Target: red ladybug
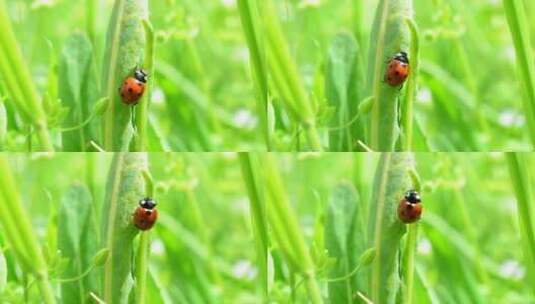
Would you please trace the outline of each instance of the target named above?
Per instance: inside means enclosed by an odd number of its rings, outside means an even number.
[[[158,212],[155,208],[157,203],[152,199],[147,197],[141,200],[133,216],[133,222],[136,227],[141,230],[149,230],[153,226],[156,221],[158,217]]]
[[[410,71],[409,60],[405,52],[401,51],[394,56],[388,63],[385,75],[385,81],[391,86],[396,87],[402,85],[408,77]]]
[[[143,94],[145,89],[146,84],[148,75],[148,73],[141,69],[135,68],[133,76],[126,78],[122,85],[119,89],[119,92],[123,102],[128,105],[135,105],[139,100]]]
[[[421,216],[423,207],[421,201],[419,193],[414,190],[410,190],[406,192],[404,197],[400,202],[397,210],[399,219],[404,223],[411,223],[415,222],[419,220]]]

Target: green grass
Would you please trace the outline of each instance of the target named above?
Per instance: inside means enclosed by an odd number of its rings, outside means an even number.
[[[470,3],[459,1],[387,0],[381,1],[325,1],[318,3],[279,1],[276,7],[291,60],[279,66],[295,65],[307,96],[313,101],[314,118],[323,150],[332,151],[357,151],[364,150],[385,151],[528,151],[532,149],[529,105],[531,101],[530,71],[534,67],[529,50],[533,47],[529,39],[533,34],[533,27],[523,20],[522,14],[529,15],[529,10],[506,8],[522,5],[513,1],[506,1],[503,6],[498,3]],[[306,139],[305,132],[295,129],[291,110],[274,101],[274,150],[285,151],[308,150],[309,146],[302,143]],[[383,82],[386,63],[394,54],[402,50],[408,52],[411,65],[411,75],[401,90],[390,87]],[[278,88],[275,77],[271,76],[273,100],[286,99]],[[358,112],[363,100],[373,97],[371,112]],[[518,86],[517,79],[521,79],[522,87]],[[340,36],[348,36],[342,43]],[[509,20],[511,31],[506,27]],[[513,47],[517,54],[515,62]]]
[[[308,251],[312,253],[315,276],[324,302],[339,303],[364,303],[365,299],[377,303],[486,303],[490,302],[527,303],[534,301],[532,267],[532,226],[533,208],[530,197],[533,182],[528,173],[533,167],[533,154],[496,154],[436,153],[354,154],[329,153],[316,155],[277,154],[272,159],[281,172],[280,183],[285,185],[284,192],[291,211],[298,224],[297,232],[303,236]],[[271,301],[304,303],[312,299],[300,278],[292,279],[293,260],[280,253],[279,240],[270,252],[274,265],[274,282],[269,294]],[[424,209],[422,218],[417,224],[404,225],[398,220],[396,208],[404,192],[410,188],[421,189]],[[278,241],[277,230],[273,227],[271,237]]]
[[[86,0],[81,6],[63,0],[40,6],[18,1],[2,1],[2,33],[0,95],[5,104],[7,123],[2,149],[8,151],[123,151],[209,151],[266,150],[269,146],[267,133],[266,82],[248,67],[255,67],[262,58],[246,54],[251,38],[247,26],[240,23],[241,12],[236,5],[226,5],[214,0],[201,3],[192,0],[168,3],[150,3],[146,1],[121,0],[109,2]],[[124,78],[131,74],[136,65],[150,72],[146,94],[136,107],[125,106],[120,100],[118,89]],[[257,24],[258,20],[251,6],[248,24]],[[108,105],[97,112],[94,108],[96,103],[105,99]],[[262,55],[262,46],[257,45],[257,55]]]
[[[261,211],[248,208],[249,195],[238,156],[221,154],[164,154],[128,153],[104,154],[60,153],[53,156],[14,154],[0,156],[1,177],[0,200],[5,207],[0,213],[0,301],[4,303],[94,303],[96,299],[109,303],[119,303],[128,299],[135,303],[217,303],[222,300],[239,303],[250,303],[267,296],[266,267],[262,268],[259,252],[255,251],[255,243],[267,247],[267,240],[256,234],[260,225]],[[132,224],[132,215],[140,199],[151,195],[158,202],[159,218],[152,230],[141,232]],[[261,202],[251,200],[251,206]],[[263,266],[266,255],[264,250]]]

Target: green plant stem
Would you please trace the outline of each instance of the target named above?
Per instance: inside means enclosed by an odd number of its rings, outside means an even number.
[[[268,122],[268,91],[267,70],[265,61],[264,46],[260,36],[259,22],[255,21],[259,19],[257,0],[238,0],[238,5],[242,24],[250,53],[250,55],[254,77],[258,93],[258,98],[257,107],[260,118],[260,123],[266,146],[268,152],[271,150],[271,146]]]
[[[323,150],[316,126],[314,106],[308,96],[303,83],[299,75],[298,68],[293,60],[287,43],[283,34],[276,10],[271,0],[267,0],[262,3],[263,28],[264,32],[267,63],[268,68],[273,79],[273,83],[277,88],[282,99],[290,113],[304,129],[310,149],[317,151]]]
[[[276,168],[276,164],[271,154],[263,154],[261,161],[263,165],[266,196],[266,211],[269,222],[273,229],[275,238],[281,248],[284,252],[286,259],[290,258],[289,263],[303,276],[308,293],[310,302],[315,304],[319,303],[323,303],[320,290],[315,277],[314,264],[307,248],[304,238],[300,231],[298,222],[291,208],[282,183],[281,178]]]
[[[533,145],[535,148],[535,61],[533,55],[529,32],[528,23],[525,12],[523,1],[519,0],[503,0],[503,4],[509,27],[513,40],[516,52],[517,64],[525,92],[524,107],[529,133]]]
[[[381,0],[378,5],[371,38],[369,51],[368,90],[368,94],[374,96],[374,102],[371,113],[369,123],[369,135],[368,144],[372,150],[385,152],[394,151],[396,143],[399,137],[399,117],[398,108],[400,92],[400,86],[394,87],[384,82],[384,76],[388,58],[392,58],[395,54],[401,51],[407,51],[409,47],[409,30],[405,23],[405,18],[412,18],[412,0]]]
[[[408,233],[405,250],[404,257],[404,274],[406,289],[404,303],[409,304],[413,303],[414,280],[415,258],[416,245],[418,230],[418,224],[416,223],[408,226]]]
[[[267,264],[268,242],[268,236],[265,209],[264,195],[262,190],[261,184],[254,172],[258,172],[256,157],[248,153],[241,152],[239,155],[243,178],[247,187],[249,197],[251,212],[251,218],[255,239],[257,258],[261,288],[261,292],[264,297],[267,297],[268,289],[268,273]]]
[[[135,266],[135,280],[136,284],[135,291],[135,303],[140,304],[147,303],[147,278],[149,259],[150,237],[150,231],[143,231],[140,235],[138,247],[136,255]]]
[[[416,97],[418,73],[419,73],[419,35],[417,26],[413,19],[405,19],[406,22],[411,34],[411,39],[409,55],[410,61],[410,75],[407,84],[406,96],[403,110],[402,111],[402,126],[404,135],[403,148],[404,151],[413,151],[413,124],[414,120],[413,115],[413,111],[414,101]]]
[[[54,297],[54,292],[50,284],[48,276],[47,265],[36,238],[36,233],[33,231],[31,221],[25,210],[18,193],[16,184],[11,172],[8,162],[4,155],[0,155],[0,202],[4,208],[0,208],[0,221],[6,233],[4,235],[14,250],[17,257],[23,266],[22,268],[30,274],[34,275],[44,303],[49,304],[57,303]]]
[[[525,245],[524,247],[526,263],[530,272],[528,275],[532,280],[535,280],[535,230],[532,208],[534,204],[529,169],[530,167],[525,159],[525,155],[517,153],[506,153],[509,170],[513,186],[516,194],[519,219],[522,232],[521,234]],[[532,281],[532,291],[535,295],[535,285]]]
[[[35,129],[36,134],[41,145],[40,149],[47,151],[52,151],[54,150],[47,127],[47,121],[46,114],[35,87],[32,81],[29,68],[25,62],[11,25],[4,0],[0,0],[0,72],[4,75],[9,75],[9,77],[4,77],[8,91],[16,108],[21,114]]]
[[[144,94],[137,106],[136,117],[135,121],[136,125],[137,136],[135,138],[135,151],[146,151],[147,147],[147,131],[148,113],[148,109],[150,102],[153,79],[151,79],[148,83]],[[143,68],[148,72],[150,76],[154,77],[154,56],[155,58],[154,50],[155,40],[153,27],[148,19],[143,19],[142,21],[145,32],[146,39],[145,56]]]
[[[109,25],[103,66],[102,89],[104,97],[108,97],[109,103],[102,119],[103,143],[105,151],[122,151],[130,146],[131,137],[123,136],[128,128],[132,128],[132,108],[123,103],[118,92],[119,87],[127,77],[131,76],[136,67],[141,68],[141,62],[146,42],[145,32],[142,20],[148,19],[148,0],[116,0],[113,9]]]

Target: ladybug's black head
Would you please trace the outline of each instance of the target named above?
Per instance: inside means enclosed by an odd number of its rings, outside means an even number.
[[[409,64],[409,61],[407,53],[403,51],[399,51],[394,57],[394,61],[395,60],[408,64]]]
[[[134,71],[134,78],[143,83],[146,83],[147,81],[148,73],[142,69],[137,69],[137,67]]]
[[[405,200],[411,204],[416,204],[421,202],[421,200],[420,196],[418,192],[414,190],[411,190],[407,191],[404,198],[405,198]]]
[[[155,208],[157,204],[156,203],[152,198],[147,197],[139,201],[139,204],[142,208],[151,210]]]

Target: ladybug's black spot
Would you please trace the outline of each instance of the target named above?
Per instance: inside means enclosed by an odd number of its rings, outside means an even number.
[[[151,215],[152,213],[152,211],[150,210],[146,210],[145,213],[147,215]]]
[[[398,77],[400,74],[401,73],[397,70],[396,69],[395,73]]]
[[[134,92],[133,91],[133,90],[130,86],[128,89],[129,94],[130,93]]]

